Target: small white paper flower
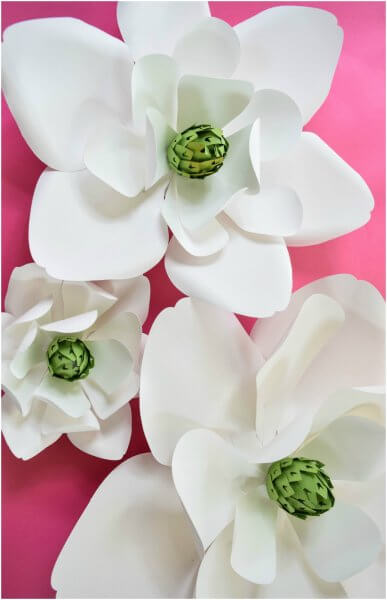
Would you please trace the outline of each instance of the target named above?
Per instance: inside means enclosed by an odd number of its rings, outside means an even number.
[[[366,183],[315,134],[302,132],[302,127],[318,109],[328,94],[342,45],[342,32],[333,14],[314,8],[283,6],[264,11],[234,28],[211,16],[206,2],[118,2],[118,22],[125,43],[76,19],[58,18],[22,22],[9,27],[4,34],[3,77],[5,97],[26,140],[41,160],[51,167],[42,174],[34,194],[30,223],[30,245],[34,260],[56,278],[86,280],[135,277],[145,272],[166,255],[166,268],[171,281],[182,291],[242,314],[264,317],[285,308],[291,295],[291,267],[286,245],[306,245],[320,243],[356,229],[368,221],[374,202]],[[209,126],[207,139],[195,130],[201,125]],[[168,224],[174,235],[168,247]]]
[[[148,312],[150,292],[148,279],[142,276],[131,280],[107,281],[98,284],[57,280],[48,275],[42,268],[32,263],[15,268],[11,276],[5,302],[6,312],[2,314],[3,326],[2,386],[5,392],[3,398],[2,427],[5,438],[14,455],[25,460],[34,456],[66,433],[73,444],[85,452],[102,458],[119,459],[126,452],[131,436],[131,412],[128,401],[137,394],[139,385],[139,365],[141,353],[141,326]]]
[[[193,533],[189,536],[170,481],[162,468],[145,456],[131,459],[114,471],[97,492],[67,542],[57,562],[51,583],[61,597],[119,596],[124,597],[192,597],[197,568],[201,561],[196,583],[196,597],[240,598],[383,597],[385,564],[377,562],[384,511],[384,491],[379,479],[384,467],[383,391],[380,387],[384,382],[384,301],[374,287],[349,275],[337,275],[314,282],[294,294],[287,311],[256,324],[250,338],[234,315],[198,300],[184,299],[159,314],[149,334],[142,365],[140,404],[144,430],[156,460],[172,467],[174,483],[203,545],[196,551]],[[304,456],[321,461],[333,482],[334,505],[321,515],[301,520],[281,509],[266,493],[265,480],[271,463],[292,456]],[[127,486],[135,496],[133,500],[120,493],[118,514],[112,501],[121,486]],[[138,476],[135,485],[125,481],[131,472]]]

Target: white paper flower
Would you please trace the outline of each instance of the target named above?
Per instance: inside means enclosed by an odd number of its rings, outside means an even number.
[[[3,52],[3,80],[6,99],[28,144],[50,168],[41,175],[34,195],[30,223],[30,244],[33,258],[52,275],[63,279],[87,280],[136,277],[160,261],[168,246],[168,224],[174,235],[166,253],[166,269],[173,283],[184,292],[246,315],[267,316],[286,307],[291,293],[291,268],[286,245],[307,245],[329,240],[366,224],[374,203],[366,183],[316,135],[300,131],[327,96],[342,44],[342,33],[333,15],[320,9],[286,6],[270,9],[233,28],[210,15],[207,2],[123,2],[118,4],[118,23],[126,44],[76,19],[47,19],[21,22],[5,30]],[[167,162],[167,150],[175,135],[194,125],[206,124],[223,129],[229,145],[223,162],[224,151],[211,150],[223,166],[202,180],[177,175]]]
[[[99,489],[73,531],[57,561],[51,582],[60,597],[191,597],[197,568],[202,559],[196,582],[196,597],[240,598],[383,597],[385,564],[376,560],[381,547],[380,535],[385,510],[384,489],[379,480],[384,458],[383,395],[379,385],[384,382],[384,301],[374,287],[345,274],[316,281],[295,293],[286,311],[256,325],[250,338],[233,315],[197,300],[184,299],[161,313],[150,331],[142,365],[140,405],[144,428],[151,450],[159,462],[172,465],[174,483],[207,554],[198,551],[181,512],[169,477],[147,456],[135,457],[114,471]],[[264,487],[266,472],[271,462],[295,454],[320,459],[334,482],[335,505],[326,514],[303,521],[288,515],[269,499]],[[119,497],[117,513],[111,499]]]
[[[120,459],[126,451],[131,437],[131,412],[128,401],[137,394],[139,386],[139,364],[141,353],[141,326],[148,312],[150,290],[147,278],[141,277],[129,280],[107,281],[98,284],[57,280],[51,277],[40,267],[32,263],[13,269],[5,301],[6,312],[2,314],[3,328],[2,386],[5,392],[3,397],[2,428],[7,442],[14,455],[25,460],[34,456],[66,433],[73,444],[85,452],[105,459]]]

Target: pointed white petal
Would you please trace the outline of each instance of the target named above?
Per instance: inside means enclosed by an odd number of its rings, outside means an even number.
[[[40,384],[35,390],[34,394],[34,398],[41,399],[57,407],[70,416],[76,418],[84,414],[89,409],[89,403],[78,381],[71,382],[53,376],[47,372]]]

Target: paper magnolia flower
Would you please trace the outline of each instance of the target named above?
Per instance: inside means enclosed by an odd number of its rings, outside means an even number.
[[[149,455],[131,459],[114,471],[99,489],[73,531],[56,564],[51,582],[60,597],[190,597],[195,586],[197,598],[383,597],[384,565],[378,559],[382,545],[384,494],[380,479],[384,469],[383,386],[384,380],[384,300],[373,286],[348,275],[335,275],[307,285],[294,294],[286,311],[256,324],[250,338],[234,315],[201,301],[186,298],[159,314],[150,332],[142,361],[140,407],[144,430],[153,455],[161,463],[172,466],[173,482],[188,514],[185,518],[165,466],[157,465]],[[188,523],[194,524],[205,554],[195,542],[194,530],[189,534]],[[118,508],[112,499],[120,496]]]
[[[118,2],[118,22],[125,43],[76,19],[59,18],[27,21],[13,25],[5,31],[3,50],[3,88],[9,106],[31,150],[50,167],[42,175],[36,187],[31,212],[29,238],[33,259],[53,276],[64,279],[91,280],[136,277],[155,265],[166,252],[166,269],[171,280],[181,291],[243,314],[263,317],[285,308],[290,298],[292,278],[287,245],[318,244],[356,229],[368,221],[374,203],[366,183],[315,134],[302,132],[302,127],[320,107],[328,93],[342,46],[342,31],[331,13],[313,8],[283,6],[266,10],[233,28],[210,15],[207,2]],[[168,224],[174,235],[168,246]]]
[[[147,278],[141,277],[129,280],[107,281],[98,284],[56,280],[34,263],[13,269],[5,301],[6,312],[2,314],[3,328],[2,386],[4,390],[2,417],[2,431],[11,450],[18,458],[29,459],[53,443],[65,432],[73,444],[85,452],[105,459],[120,459],[126,451],[131,437],[131,412],[128,401],[137,394],[139,386],[139,364],[141,353],[141,326],[148,312],[150,290]]]

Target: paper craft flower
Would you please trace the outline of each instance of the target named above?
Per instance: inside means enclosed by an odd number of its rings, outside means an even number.
[[[379,479],[384,467],[383,389],[384,375],[384,300],[372,285],[348,275],[336,275],[315,282],[295,292],[286,311],[256,324],[250,338],[234,315],[199,300],[186,298],[159,314],[148,337],[142,365],[140,403],[144,431],[155,459],[166,465],[172,464],[173,481],[206,552],[203,559],[179,514],[171,483],[149,457],[136,457],[142,468],[131,459],[114,471],[97,492],[69,538],[54,568],[52,584],[61,597],[93,597],[97,594],[124,597],[191,597],[197,566],[196,598],[381,597],[384,586],[384,564],[378,560],[384,511],[384,491]],[[121,494],[117,513],[112,501],[121,485],[140,494],[132,500]],[[136,486],[125,480],[132,472],[137,475]],[[150,564],[142,559],[151,547]],[[170,497],[163,499],[168,486]]]
[[[342,32],[333,14],[314,8],[284,6],[266,10],[233,28],[210,15],[207,2],[123,2],[118,4],[118,22],[125,43],[81,21],[64,18],[33,20],[16,24],[5,30],[3,50],[3,81],[6,100],[28,144],[49,167],[42,175],[35,190],[30,219],[30,248],[35,261],[56,278],[87,280],[135,277],[148,270],[164,256],[168,242],[167,224],[174,234],[166,254],[166,269],[173,283],[183,292],[246,315],[267,316],[286,307],[291,293],[291,267],[286,245],[304,245],[320,243],[356,229],[368,221],[374,203],[366,183],[316,135],[300,131],[323,102],[328,93],[342,45]]]
[[[2,314],[3,326],[2,386],[4,390],[2,416],[2,430],[8,445],[15,456],[26,460],[34,456],[53,443],[65,432],[73,444],[87,453],[106,459],[120,459],[126,451],[131,437],[131,412],[128,401],[137,394],[139,386],[139,366],[141,351],[141,326],[148,312],[150,290],[147,278],[141,277],[129,280],[107,281],[98,284],[57,280],[48,275],[42,268],[32,263],[13,269],[5,301],[6,312]]]

